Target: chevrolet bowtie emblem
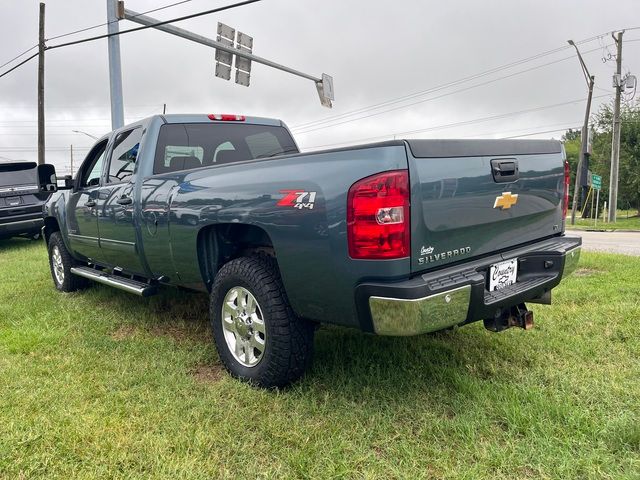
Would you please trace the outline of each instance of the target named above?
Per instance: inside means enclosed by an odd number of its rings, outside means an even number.
[[[518,194],[511,194],[511,192],[503,192],[502,195],[497,196],[494,204],[493,208],[501,208],[502,210],[509,209],[518,202]]]

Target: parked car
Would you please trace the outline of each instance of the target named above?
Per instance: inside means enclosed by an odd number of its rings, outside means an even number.
[[[51,193],[47,191],[41,191],[39,187],[37,162],[12,162],[10,163],[0,163],[0,238],[8,238],[20,236],[38,239],[44,223],[43,215],[44,205]]]
[[[551,290],[577,266],[582,240],[564,236],[569,174],[562,145],[554,140],[399,140],[301,154],[287,127],[280,120],[234,115],[157,115],[113,131],[98,140],[81,166],[72,189],[59,191],[47,202],[44,233],[48,247],[53,281],[57,289],[66,293],[83,287],[91,280],[143,296],[155,294],[159,285],[173,285],[210,293],[212,335],[223,364],[232,375],[264,387],[283,386],[299,378],[311,362],[315,327],[322,323],[342,325],[381,335],[416,335],[483,320],[486,327],[496,332],[512,326],[531,328],[534,316],[524,302],[551,303]]]

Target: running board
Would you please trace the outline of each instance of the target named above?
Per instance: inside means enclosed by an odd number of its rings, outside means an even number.
[[[147,297],[153,295],[158,292],[156,286],[146,283],[123,277],[109,274],[109,273],[88,267],[71,267],[71,273],[84,278],[129,292],[143,297]]]

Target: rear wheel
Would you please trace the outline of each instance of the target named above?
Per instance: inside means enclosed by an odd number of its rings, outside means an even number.
[[[233,376],[265,388],[283,387],[300,378],[312,362],[314,327],[312,323],[298,318],[290,307],[280,277],[276,262],[268,257],[255,256],[235,259],[223,266],[216,276],[211,295],[210,314],[214,339],[221,360],[225,367]]]
[[[48,247],[50,268],[55,287],[60,291],[65,292],[72,292],[84,288],[88,285],[88,281],[85,279],[72,274],[70,269],[78,264],[69,253],[62,239],[60,232],[53,232],[49,238]]]

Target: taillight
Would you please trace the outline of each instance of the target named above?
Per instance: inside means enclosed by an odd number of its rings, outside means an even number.
[[[563,210],[563,216],[562,214],[563,222],[566,217],[568,209],[569,201],[569,196],[570,174],[570,167],[568,161],[564,161],[564,187]],[[576,193],[574,191],[574,196]]]
[[[245,121],[246,119],[247,118],[243,115],[227,114],[209,114],[208,117],[210,120],[223,121]]]
[[[363,179],[353,184],[349,190],[347,204],[347,230],[349,254],[351,258],[360,259],[389,259],[407,257],[410,250],[409,179],[407,170],[397,170],[384,172]]]

